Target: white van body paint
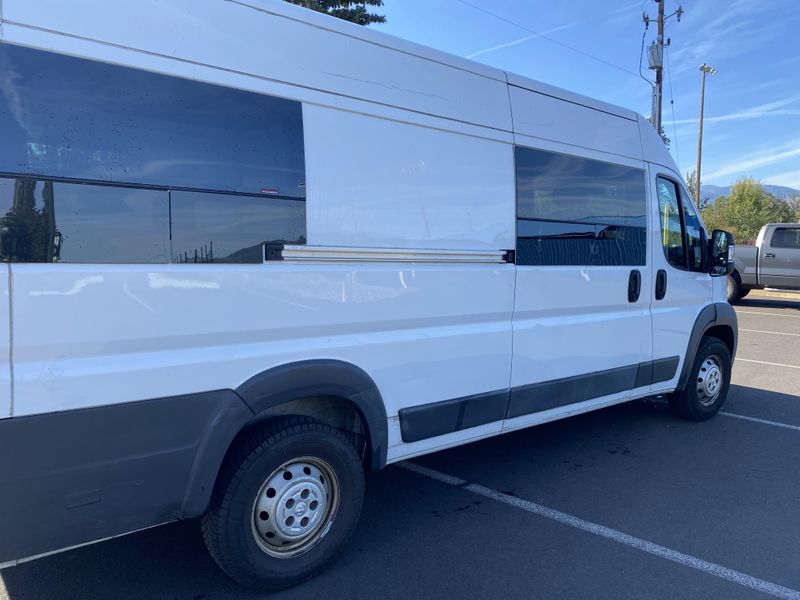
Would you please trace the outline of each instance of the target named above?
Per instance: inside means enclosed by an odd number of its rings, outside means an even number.
[[[147,0],[131,3],[2,0],[0,42],[301,102],[305,164],[306,243],[287,247],[285,259],[253,264],[97,264],[3,263],[0,279],[0,425],[100,409],[142,406],[148,401],[236,390],[262,373],[304,361],[341,361],[363,372],[374,382],[386,414],[385,463],[391,462],[677,388],[697,315],[725,297],[724,279],[670,267],[662,249],[655,177],[664,173],[680,182],[678,171],[662,141],[645,119],[632,111],[350,24],[277,0]],[[639,169],[647,179],[647,264],[636,266],[525,266],[512,263],[518,239],[515,145]],[[403,412],[479,396],[498,402],[512,389],[676,358],[680,361],[672,379],[510,418],[502,411],[489,422],[404,441]],[[668,295],[662,302],[653,298],[657,270],[668,270]],[[641,272],[641,295],[629,303],[626,288],[633,269]],[[174,519],[182,517],[183,497],[158,514]],[[42,548],[9,560],[37,556],[58,548]],[[76,490],[59,489],[54,496],[59,502]],[[462,402],[458,425],[470,415]],[[87,541],[77,538],[60,544],[62,548]],[[208,430],[201,430],[198,444],[206,444]]]
[[[469,136],[316,106],[304,106],[308,196],[307,203],[309,245],[396,247],[468,250],[512,249],[515,245],[515,185],[513,173],[508,167],[513,161],[513,146],[509,143]],[[337,152],[331,152],[331,142],[344,141]],[[358,165],[358,174],[354,177],[352,165]]]
[[[510,373],[511,324],[510,319],[514,280],[514,265],[412,265],[370,264],[302,265],[276,263],[259,265],[61,265],[15,264],[15,321],[16,415],[28,415],[236,387],[254,375],[275,366],[309,358],[336,358],[358,365],[372,376],[382,393],[388,415],[396,415],[400,408],[507,387]],[[463,281],[471,281],[470,294],[464,294]]]

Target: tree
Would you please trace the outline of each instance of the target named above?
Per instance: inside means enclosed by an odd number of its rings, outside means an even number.
[[[732,233],[739,244],[753,243],[761,227],[767,223],[792,221],[796,217],[793,207],[765,191],[756,180],[742,177],[731,189],[730,195],[717,198],[715,202],[705,207],[702,212],[703,219],[709,229],[726,229]]]
[[[378,7],[383,6],[383,0],[362,0],[352,1],[330,0],[285,0],[291,3],[362,25],[368,25],[372,23],[385,23],[385,16],[369,12],[368,6]]]
[[[694,200],[697,196],[696,192],[697,186],[697,175],[696,170],[692,170],[691,172],[687,171],[685,177],[688,190]]]
[[[792,222],[800,222],[800,195],[795,197],[787,200],[786,202],[793,214]]]
[[[59,260],[62,235],[56,228],[55,219],[53,183],[45,181],[42,192],[43,208],[37,208],[36,195],[37,181],[32,179],[17,179],[15,183],[13,205],[0,220],[0,256],[4,261],[25,262],[51,262]]]

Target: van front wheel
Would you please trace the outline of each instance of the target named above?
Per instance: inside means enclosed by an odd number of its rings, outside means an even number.
[[[363,503],[364,475],[360,459],[346,434],[313,419],[298,416],[277,419],[237,443],[224,464],[202,524],[204,538],[210,553],[226,574],[239,583],[251,589],[273,591],[299,583],[313,576],[327,565],[349,538],[356,527]]]
[[[725,402],[729,389],[731,373],[731,356],[727,346],[719,339],[712,337],[706,337],[702,341],[698,350],[692,367],[687,385],[682,391],[673,393],[669,397],[670,404],[679,415],[687,419],[697,421],[707,420],[716,414]]]

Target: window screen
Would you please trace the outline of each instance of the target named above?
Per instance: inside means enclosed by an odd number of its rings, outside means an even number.
[[[580,265],[595,266],[646,265],[646,196],[644,170],[626,166],[517,146],[516,156],[518,227],[517,265]]]

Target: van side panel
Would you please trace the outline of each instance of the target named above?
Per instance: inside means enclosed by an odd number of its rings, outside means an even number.
[[[633,120],[511,85],[509,89],[514,125],[515,135],[529,136],[636,159],[642,159],[642,148],[638,123]]]
[[[642,150],[645,160],[651,163],[655,163],[661,167],[665,167],[679,173],[680,169],[675,163],[666,145],[651,123],[643,115],[638,115],[638,123],[640,134]]]
[[[513,148],[510,144],[306,104],[303,109],[307,172],[307,194],[308,242],[313,245],[473,250],[513,249],[515,244]]]
[[[16,414],[28,415],[235,388],[253,376],[275,366],[313,358],[337,359],[356,365],[372,377],[384,398],[389,419],[401,408],[507,388],[509,382],[514,265],[368,264],[299,265],[282,262],[256,265],[140,265],[14,264]],[[399,443],[399,432],[390,430],[389,444]]]
[[[10,306],[11,298],[9,292],[9,264],[0,264],[0,418],[10,417],[12,410],[10,350],[11,338]]]

